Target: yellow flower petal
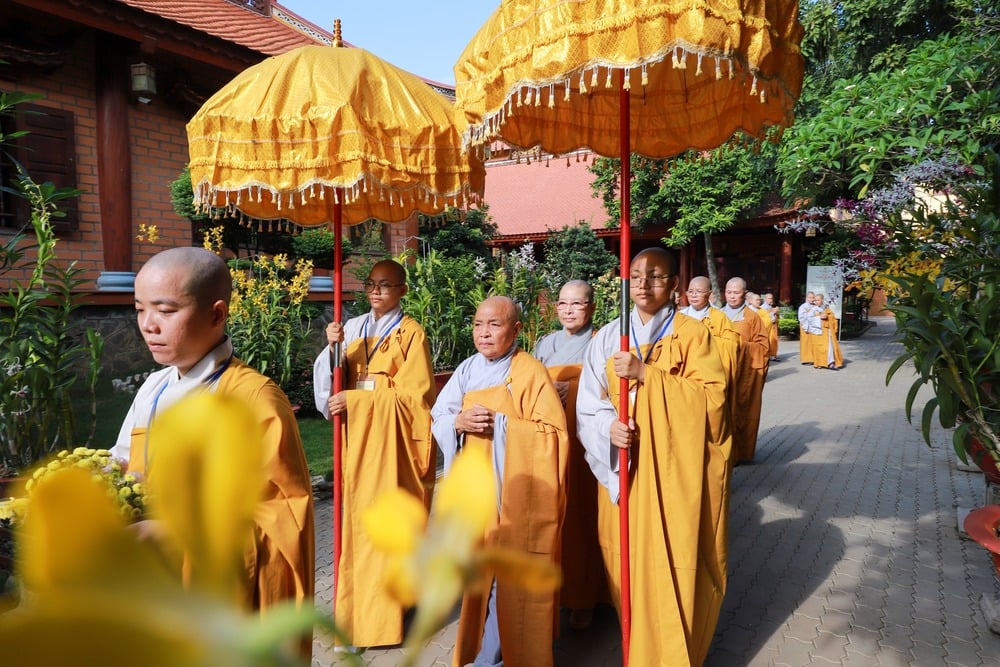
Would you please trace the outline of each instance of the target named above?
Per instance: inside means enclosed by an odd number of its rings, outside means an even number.
[[[423,505],[417,498],[403,490],[397,488],[380,495],[375,502],[364,510],[361,517],[362,526],[377,550],[392,554],[408,554],[414,552],[426,526],[427,513]]]
[[[405,607],[411,607],[417,604],[419,592],[418,585],[420,578],[420,573],[416,571],[415,564],[413,558],[391,558],[383,573],[384,586],[388,594],[401,605]]]
[[[498,580],[533,593],[546,593],[555,590],[561,583],[561,568],[546,557],[521,551],[498,547],[484,550],[477,555],[478,567],[485,571],[492,571]]]
[[[438,486],[434,503],[435,515],[440,517],[443,522],[453,518],[467,528],[472,534],[481,535],[495,518],[497,513],[496,484],[492,464],[485,452],[476,447],[466,447],[456,458],[451,470]]]
[[[169,579],[150,545],[137,542],[120,514],[118,501],[108,496],[106,483],[93,481],[89,472],[78,468],[68,468],[50,473],[36,485],[18,533],[19,546],[18,557],[19,572],[27,588],[35,595],[60,594],[71,588],[99,588],[111,582],[146,589],[163,584]]]
[[[445,551],[441,551],[429,560],[420,572],[420,594],[417,603],[417,610],[407,634],[405,648],[412,655],[417,655],[420,649],[426,645],[428,639],[440,629],[447,621],[455,607],[455,603],[461,596],[464,582],[463,573],[455,559]]]
[[[262,432],[252,410],[244,401],[228,396],[204,392],[185,398],[164,411],[153,423],[149,432],[150,467],[148,483],[151,515],[165,523],[168,532],[178,540],[180,548],[189,556],[192,583],[228,596],[237,585],[243,551],[247,544],[264,481]]]

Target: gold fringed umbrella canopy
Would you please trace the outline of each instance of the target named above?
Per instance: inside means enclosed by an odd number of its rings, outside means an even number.
[[[449,206],[464,208],[481,200],[485,176],[481,162],[463,154],[452,103],[419,78],[380,59],[363,49],[320,46],[305,46],[249,67],[208,100],[187,125],[191,172],[196,202],[203,207],[233,208],[255,219],[286,219],[306,227],[332,222],[334,205],[341,204],[343,225],[357,224],[373,218],[385,222],[401,222],[417,211],[433,216]]]
[[[504,1],[466,48],[455,67],[457,107],[467,122],[466,144],[481,145],[499,137],[512,146],[524,149],[538,147],[557,155],[584,147],[606,157],[619,157],[619,89],[612,74],[624,73],[624,87],[630,91],[630,151],[652,158],[668,158],[689,149],[712,150],[739,133],[761,138],[771,126],[786,127],[793,121],[793,106],[802,89],[803,61],[799,48],[803,30],[797,20],[798,1],[677,0],[670,2],[636,2],[632,0],[593,0],[566,2],[561,0]]]

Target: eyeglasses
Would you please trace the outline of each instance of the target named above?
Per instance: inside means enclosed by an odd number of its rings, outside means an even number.
[[[370,280],[365,280],[363,283],[364,290],[370,293],[378,291],[379,292],[383,292],[387,291],[391,288],[400,287],[405,283],[390,283],[387,281],[381,281],[377,283]]]
[[[587,301],[574,301],[570,302],[560,301],[556,303],[556,308],[559,310],[568,310],[573,311],[582,309],[591,303],[589,300]]]
[[[667,275],[655,275],[642,277],[638,276],[630,276],[630,287],[634,288],[640,285],[646,285],[659,288],[666,287],[668,282],[673,276]]]
[[[692,295],[707,294],[711,292],[711,290],[705,290],[689,289],[685,292],[689,295]]]

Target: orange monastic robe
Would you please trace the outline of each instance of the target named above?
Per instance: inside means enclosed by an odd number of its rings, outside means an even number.
[[[768,311],[769,319],[772,325],[769,331],[770,356],[773,360],[778,356],[779,333],[779,317],[777,307],[771,307],[765,306],[762,308]]]
[[[777,325],[772,319],[769,311],[765,306],[757,309],[757,315],[761,318],[765,333],[768,339],[768,358],[776,356],[777,350]]]
[[[635,393],[634,416],[640,440],[632,449],[629,493],[631,617],[630,667],[679,667],[702,664],[710,646],[725,591],[727,579],[727,524],[729,489],[729,452],[725,447],[728,413],[725,409],[725,372],[708,330],[684,314],[676,314],[672,331],[653,345],[644,344],[632,353],[647,358],[644,381]],[[620,608],[619,508],[605,487],[599,491],[599,530],[605,565],[615,602]],[[604,442],[608,441],[600,415],[592,411],[594,399],[617,406],[620,383],[608,358],[601,382],[605,398],[596,397],[587,375],[593,371],[590,359],[585,365],[578,417],[582,431],[601,428]],[[613,447],[595,442],[593,451],[588,444],[588,456],[617,458]],[[600,342],[606,326],[593,344]],[[608,354],[606,348],[594,354]],[[607,326],[617,328],[617,321]]]
[[[556,558],[558,553],[562,515],[565,507],[565,481],[569,449],[569,443],[562,404],[544,366],[524,351],[515,350],[507,382],[490,388],[468,392],[463,396],[462,411],[478,403],[504,414],[507,420],[506,449],[499,514],[495,523],[487,529],[484,540],[487,545],[496,545]],[[547,667],[553,664],[552,642],[556,594],[529,593],[498,579],[496,583],[496,604],[504,663],[513,667]],[[463,599],[453,665],[460,667],[474,660],[479,651],[487,611],[488,589],[486,593],[467,593]],[[492,438],[466,433],[464,447],[481,447],[492,457]]]
[[[735,386],[736,373],[739,366],[739,362],[741,346],[741,337],[733,324],[722,311],[710,306],[708,316],[701,320],[703,324],[712,334],[712,341],[720,356],[727,379],[727,397],[731,397],[731,392]]]
[[[763,387],[769,364],[769,345],[762,319],[745,307],[743,320],[731,322],[739,333],[742,341],[740,360],[736,376],[736,384],[732,414],[733,428],[734,459],[736,463],[752,461],[754,457],[761,413]]]
[[[801,305],[798,310],[798,318],[800,327],[799,336],[799,346],[800,364],[806,364],[812,363],[812,338],[808,331],[808,326],[809,314],[813,308],[812,304],[806,302]]]
[[[570,451],[565,485],[567,501],[561,538],[560,561],[563,577],[563,584],[560,594],[560,605],[572,609],[592,609],[599,601],[607,599],[607,590],[597,532],[597,484],[585,459],[583,447],[577,436],[576,401],[582,364],[567,364],[547,368],[552,381],[565,381],[570,383],[565,406],[566,421],[570,440]]]
[[[815,368],[825,368],[832,364],[834,368],[838,369],[842,368],[844,364],[838,340],[838,321],[834,313],[829,307],[825,307],[822,314],[827,315],[826,319],[820,319],[823,333],[809,337],[813,345],[812,354],[812,359]]]
[[[434,383],[430,351],[424,330],[414,319],[404,316],[386,336],[359,337],[347,343],[344,382],[348,412],[342,423],[344,448],[342,454],[343,512],[341,553],[334,610],[337,623],[356,646],[398,645],[403,639],[403,609],[385,590],[382,579],[391,558],[376,549],[361,526],[361,513],[381,494],[395,488],[404,489],[430,506],[435,475],[436,450],[431,435],[430,409],[434,399]],[[317,361],[317,374],[330,371],[326,350]],[[357,389],[359,378],[375,382],[373,390]]]
[[[253,608],[263,611],[279,603],[292,600],[300,604],[313,604],[315,560],[313,505],[311,482],[296,420],[286,396],[275,383],[238,359],[232,358],[214,386],[214,391],[242,399],[251,405],[264,430],[264,456],[267,484],[255,517],[254,543],[245,555],[249,588],[248,601]],[[144,474],[147,456],[145,423],[139,420],[131,426],[131,446],[129,452],[129,471]],[[167,368],[156,376],[175,371]],[[311,641],[304,649],[311,649]],[[157,380],[152,375],[148,382]]]
[[[725,430],[721,438],[721,449],[726,452],[727,461],[731,464],[732,460],[731,453],[733,445],[733,435],[732,431],[733,419],[732,412],[735,408],[736,380],[736,376],[739,366],[741,347],[741,340],[740,335],[726,315],[719,309],[710,306],[709,313],[701,322],[712,334],[712,344],[718,353],[724,369],[726,380],[726,402],[725,407],[726,415]]]

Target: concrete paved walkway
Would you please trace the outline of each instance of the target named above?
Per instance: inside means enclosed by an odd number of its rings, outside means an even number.
[[[904,666],[1000,666],[1000,636],[990,633],[978,604],[981,593],[1000,595],[987,551],[958,533],[957,510],[984,505],[985,485],[982,474],[959,470],[947,434],[935,430],[934,447],[925,445],[917,428],[907,423],[902,409],[909,383],[904,371],[887,388],[884,373],[902,348],[891,340],[895,329],[891,318],[873,318],[877,324],[859,339],[841,342],[846,364],[842,371],[818,370],[798,364],[798,343],[781,341],[780,361],[772,364],[765,392],[756,464],[735,469],[731,497],[729,586],[707,663],[710,667],[784,665]],[[566,625],[554,651],[558,667],[610,667],[621,664],[618,622],[612,609],[600,607],[591,631],[574,633]],[[328,501],[317,504],[317,605],[331,608],[331,507]],[[454,621],[435,637],[417,661],[418,666],[448,666],[457,626]],[[399,649],[373,649],[363,653],[365,665],[387,667],[401,663]],[[342,664],[322,637],[314,643],[314,665]]]

